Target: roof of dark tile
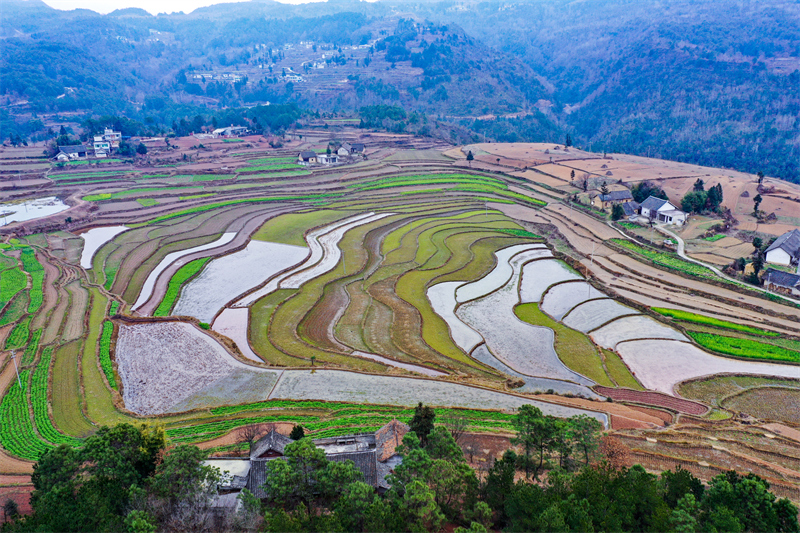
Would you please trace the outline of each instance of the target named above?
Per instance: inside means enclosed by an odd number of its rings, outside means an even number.
[[[279,433],[274,428],[266,435],[258,440],[254,445],[250,453],[250,458],[257,458],[259,457],[271,449],[282,454],[286,446],[294,441],[290,438]]]
[[[66,153],[84,153],[88,151],[84,145],[66,145],[64,146],[59,146],[59,151]]]
[[[378,475],[377,456],[376,449],[372,449],[363,451],[339,453],[327,455],[328,461],[341,462],[349,460],[353,461],[355,467],[363,473],[366,483],[373,487],[377,487],[378,483]]]
[[[789,288],[800,288],[800,275],[788,273],[770,268],[766,272],[764,276],[764,281],[771,282],[779,286]]]
[[[633,198],[630,190],[626,189],[625,190],[611,191],[605,195],[600,194],[600,200],[604,202],[613,201],[629,200]]]
[[[316,152],[310,151],[303,151],[300,153],[300,157],[304,159],[308,159],[317,157],[317,156]]]
[[[266,497],[266,493],[262,487],[266,479],[266,473],[265,466],[269,459],[253,459],[251,462],[251,466],[246,487],[256,498],[262,499]]]
[[[669,201],[659,198],[653,196],[649,196],[643,203],[642,201],[641,207],[647,209],[651,210],[656,211],[666,204]]]
[[[622,204],[622,209],[626,216],[630,216],[636,213],[641,205],[634,201],[630,201],[632,202],[627,202]]]
[[[767,253],[778,248],[785,250],[791,257],[798,257],[800,254],[800,230],[794,229],[785,233],[777,238],[766,250]]]

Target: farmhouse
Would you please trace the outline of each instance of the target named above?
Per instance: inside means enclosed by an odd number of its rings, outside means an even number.
[[[87,148],[83,145],[71,145],[67,146],[59,146],[59,153],[55,156],[59,161],[72,160],[82,159],[87,157]]]
[[[686,214],[668,201],[654,196],[650,196],[640,205],[640,214],[649,219],[668,224],[672,224],[681,225],[685,223],[686,219]]]
[[[385,479],[402,460],[395,450],[402,442],[403,436],[410,430],[409,426],[394,419],[374,433],[368,433],[316,439],[311,442],[324,451],[328,460],[336,462],[353,461],[355,467],[363,473],[365,482],[377,490],[388,490],[389,484]],[[237,493],[246,488],[259,498],[265,498],[266,494],[262,487],[266,480],[266,465],[268,461],[283,457],[286,446],[292,443],[292,439],[273,430],[252,445],[249,457],[244,459],[236,458],[208,459],[205,464],[217,467],[223,472],[228,472],[225,480],[217,487],[221,496]],[[217,505],[225,505],[228,499],[223,497]]]
[[[317,163],[318,157],[316,153],[312,151],[301,151],[298,156],[298,162],[305,165]]]
[[[352,154],[353,152],[353,148],[351,144],[346,142],[341,145],[337,151],[338,156],[348,156]]]
[[[333,164],[339,162],[339,156],[336,154],[321,154],[317,156],[318,162],[322,164]]]
[[[766,271],[763,277],[764,284],[767,289],[773,292],[777,292],[796,297],[800,297],[800,275],[783,272],[771,268]]]
[[[625,190],[612,191],[604,195],[602,194],[596,197],[599,201],[599,207],[602,209],[606,209],[610,208],[615,204],[622,204],[632,202],[633,198],[629,189],[623,189]],[[593,201],[593,206],[594,204],[594,198]]]
[[[233,137],[245,135],[248,133],[248,128],[240,126],[235,126],[231,125],[230,127],[214,129],[213,133],[213,137]]]
[[[111,150],[111,141],[106,139],[104,136],[94,136],[93,141],[93,145],[94,153],[95,157],[101,158],[107,156]]]
[[[625,217],[629,218],[636,217],[640,209],[640,204],[632,200],[631,201],[622,203],[622,207]]]
[[[775,264],[788,265],[798,264],[800,261],[800,230],[794,229],[780,236],[767,248],[766,255],[766,262]]]

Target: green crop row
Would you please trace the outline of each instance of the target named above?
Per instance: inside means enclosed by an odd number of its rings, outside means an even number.
[[[156,199],[152,198],[138,198],[136,201],[141,205],[145,207],[151,207],[157,205],[159,203]]]
[[[46,440],[54,444],[66,444],[74,446],[80,445],[81,441],[73,437],[62,434],[54,427],[48,413],[48,379],[50,363],[52,358],[53,351],[53,347],[48,346],[43,351],[41,359],[33,374],[31,386],[31,401],[33,408],[35,425],[40,435]]]
[[[51,179],[58,181],[70,179],[80,179],[78,180],[97,177],[109,177],[115,175],[123,176],[134,173],[134,171],[96,171],[94,172],[64,173],[52,174],[48,176]]]
[[[179,200],[183,201],[188,200],[204,198],[212,196],[216,193],[205,193],[203,194],[199,194],[187,196],[183,196],[179,197]]]
[[[385,182],[374,182],[367,184],[358,184],[350,186],[363,191],[377,190],[409,186],[448,184],[455,184],[458,186],[485,186],[490,187],[494,186],[494,190],[506,187],[505,183],[498,181],[497,182],[484,180],[479,178],[464,178],[452,177],[449,175],[433,175],[426,178],[411,178],[403,180],[396,180]]]
[[[297,162],[297,159],[293,157],[268,157],[256,159],[248,160],[247,159],[247,163],[251,165],[264,165],[284,163],[292,163]]]
[[[700,332],[688,331],[687,333],[699,344],[704,347],[716,352],[740,357],[772,361],[800,362],[800,352],[750,339],[736,338]]]
[[[722,239],[726,237],[726,235],[724,234],[718,234],[708,237],[704,239],[709,242],[715,242]]]
[[[198,436],[198,441],[204,434],[226,432],[239,427],[250,424],[278,422],[287,422],[304,423],[316,421],[319,418],[314,416],[280,415],[267,415],[255,417],[223,420],[179,428],[169,429],[166,432],[169,437],[174,438],[186,437],[192,435]]]
[[[110,320],[103,323],[102,333],[100,339],[100,352],[99,354],[101,367],[111,387],[116,390],[118,389],[114,373],[110,352],[110,345],[113,332],[113,324]]]
[[[0,317],[0,327],[17,321],[23,317],[26,313],[28,305],[28,296],[25,291],[21,291],[12,301],[6,309],[2,317]]]
[[[180,187],[147,187],[130,189],[115,193],[103,193],[84,196],[82,200],[89,201],[101,201],[105,200],[126,198],[144,193],[159,192],[169,192],[176,189],[184,190],[187,189],[202,189],[202,186],[182,186]]]
[[[37,460],[40,455],[52,447],[40,439],[36,433],[30,414],[30,407],[27,397],[24,392],[27,388],[29,373],[28,369],[19,373],[19,382],[14,378],[8,391],[0,404],[0,443],[5,450],[18,457],[29,460]]]
[[[32,284],[29,295],[30,299],[28,309],[28,313],[35,313],[41,306],[43,302],[43,293],[44,271],[36,271],[32,273],[31,272]]]
[[[232,179],[236,176],[233,174],[205,174],[203,175],[192,175],[192,181],[195,182],[206,181],[225,180]]]
[[[0,307],[3,306],[14,297],[17,293],[25,288],[27,284],[27,279],[23,272],[18,267],[14,267],[4,270],[0,276]]]
[[[654,263],[668,268],[700,277],[723,280],[717,276],[709,269],[700,265],[687,261],[670,253],[662,252],[641,246],[624,239],[611,239],[611,242],[623,248],[646,258]]]
[[[12,330],[6,340],[5,347],[6,350],[15,350],[25,346],[30,335],[29,327],[31,320],[30,316],[23,321],[17,324]]]
[[[779,333],[723,320],[698,314],[680,310],[654,307],[652,309],[662,315],[670,317],[683,322],[693,323],[707,325],[720,328],[728,329],[761,336],[778,337]]]
[[[233,205],[252,203],[274,202],[298,200],[320,200],[331,197],[337,197],[342,196],[342,193],[325,193],[323,194],[305,195],[251,198],[231,200],[198,206],[163,215],[152,220],[148,223],[153,224],[174,218],[190,214],[195,214]]]
[[[265,164],[263,165],[257,165],[245,167],[237,169],[240,172],[248,172],[269,171],[290,170],[297,169],[297,164]]]
[[[105,278],[104,288],[108,291],[110,291],[113,285],[117,273],[120,265],[119,262],[112,264],[107,262],[104,268],[104,272]]]
[[[201,271],[210,258],[207,257],[194,260],[181,267],[170,280],[167,290],[163,299],[153,314],[153,316],[169,316],[172,309],[175,304],[180,293],[181,288],[186,281],[192,278]]]
[[[24,352],[22,359],[22,365],[27,365],[32,363],[38,350],[39,343],[43,330],[38,328],[33,334]]]
[[[109,312],[109,316],[113,316],[113,315],[117,314],[120,305],[118,301],[112,301],[110,307]]]

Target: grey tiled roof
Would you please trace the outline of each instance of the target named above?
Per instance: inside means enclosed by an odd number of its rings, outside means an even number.
[[[617,201],[628,200],[632,200],[632,195],[630,190],[626,190],[612,191],[605,195],[601,194],[599,198],[602,202]]]
[[[351,452],[332,454],[327,456],[328,461],[341,462],[351,460],[357,469],[361,471],[364,475],[364,482],[373,487],[377,487],[378,483],[378,479],[377,454],[375,449],[371,449],[357,452]]]
[[[656,211],[666,204],[668,201],[663,199],[657,198],[653,196],[649,196],[641,205],[641,208],[648,209],[654,211]]]
[[[289,437],[282,435],[273,429],[266,435],[258,440],[254,445],[250,453],[250,458],[258,458],[270,449],[283,454],[285,446],[293,442]]]
[[[778,237],[766,250],[767,253],[778,248],[785,250],[791,257],[800,257],[800,230],[794,229]]]
[[[256,498],[262,499],[266,497],[266,493],[262,487],[266,479],[266,475],[265,466],[269,459],[253,459],[251,462],[251,466],[246,487]]]
[[[82,145],[67,145],[65,146],[59,146],[59,150],[67,154],[74,153],[86,153],[87,151],[86,147]]]
[[[300,158],[301,158],[305,160],[318,157],[316,153],[312,151],[302,151],[300,154]]]
[[[764,278],[765,282],[770,282],[781,287],[792,288],[800,288],[800,275],[788,273],[769,268],[766,272]]]
[[[637,202],[633,201],[621,204],[622,208],[626,216],[630,216],[637,213],[640,206]]]

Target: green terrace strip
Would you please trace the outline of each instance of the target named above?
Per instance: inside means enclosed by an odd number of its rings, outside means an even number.
[[[509,228],[499,228],[494,230],[495,231],[521,237],[533,239],[544,240],[544,238],[540,236],[526,230]]]
[[[30,316],[23,321],[17,324],[6,339],[5,348],[7,350],[15,350],[25,346],[28,341],[29,335],[30,337],[29,327],[31,320]]]
[[[120,171],[101,171],[82,173],[64,173],[52,174],[48,176],[49,178],[57,181],[66,180],[80,180],[94,178],[101,178],[114,176],[116,175],[121,176],[125,176],[136,173],[138,171],[126,170],[122,170]]]
[[[710,350],[720,353],[739,357],[772,361],[780,361],[800,363],[800,352],[750,339],[736,338],[700,332],[688,331],[687,333],[700,345]]]
[[[28,370],[19,372],[19,383],[17,379],[12,380],[10,387],[0,404],[0,443],[5,450],[18,457],[29,460],[37,460],[40,455],[52,447],[40,439],[36,433],[30,414],[30,406],[26,393],[29,374]]]
[[[236,205],[250,203],[277,202],[284,201],[324,201],[326,198],[339,197],[344,193],[324,193],[322,194],[309,195],[289,196],[266,197],[231,200],[198,206],[178,211],[158,217],[148,222],[150,224],[155,224],[167,220],[190,214],[194,214],[232,205]]]
[[[270,165],[292,163],[296,163],[298,158],[290,157],[267,157],[257,159],[247,160],[246,162],[251,165]],[[240,154],[233,154],[236,155],[242,155]]]
[[[226,180],[235,178],[235,174],[205,174],[203,175],[192,175],[192,181],[195,182],[205,181]]]
[[[107,379],[109,384],[113,389],[118,390],[111,359],[110,350],[111,339],[114,327],[112,321],[104,321],[100,341],[100,352],[99,354],[101,367]]]
[[[726,235],[722,234],[718,234],[708,237],[706,237],[705,240],[711,242],[715,242],[722,239],[726,237]]]
[[[6,308],[6,310],[0,319],[0,326],[10,324],[19,320],[26,314],[26,310],[28,306],[28,296],[25,291],[21,291]]]
[[[24,270],[30,274],[31,278],[31,287],[29,293],[29,298],[28,313],[35,313],[41,306],[43,302],[44,267],[36,258],[34,250],[28,246],[22,246],[20,258]],[[5,276],[4,272],[0,276]]]
[[[0,272],[0,306],[4,305],[14,297],[17,293],[25,288],[27,284],[27,280],[25,274],[17,267],[15,266]]]
[[[206,257],[194,260],[181,267],[170,280],[167,290],[163,299],[153,314],[153,316],[169,316],[169,315],[179,296],[182,285],[199,273],[205,265],[211,258]]]
[[[22,359],[22,365],[25,366],[32,363],[38,350],[39,343],[43,330],[38,328],[33,334],[30,341],[27,346],[24,352]]]
[[[49,369],[53,352],[53,347],[48,346],[43,351],[41,360],[34,371],[31,386],[31,401],[33,408],[35,425],[37,430],[42,437],[53,444],[67,444],[73,446],[81,445],[81,440],[63,434],[56,430],[48,414],[48,381]]]
[[[150,198],[140,198],[136,200],[139,204],[145,207],[151,207],[156,205],[159,203],[156,199]]]
[[[312,175],[311,171],[299,169],[300,170],[291,170],[275,171],[271,173],[239,174],[237,179],[240,181],[243,180],[251,180],[265,178],[279,178]]]
[[[398,187],[420,185],[452,184],[461,185],[493,185],[496,187],[506,187],[506,183],[499,179],[466,174],[429,174],[431,175],[408,176],[397,176],[382,178],[378,180],[350,185],[350,188],[354,188],[360,190],[373,190]]]
[[[296,163],[280,163],[276,164],[262,164],[235,169],[239,172],[256,172],[260,171],[281,170],[297,169],[298,168]]]
[[[223,420],[184,427],[171,429],[166,430],[166,434],[172,438],[181,438],[189,436],[195,437],[195,440],[206,440],[213,438],[238,427],[249,424],[263,423],[289,422],[306,424],[307,422],[318,420],[317,416],[291,415],[268,415],[258,417]],[[214,435],[209,438],[208,435]]]
[[[109,313],[110,316],[117,314],[120,305],[118,301],[113,301],[110,306]]]
[[[679,321],[705,325],[738,331],[755,335],[763,336],[776,337],[781,335],[777,332],[769,331],[749,326],[714,318],[685,311],[665,308],[660,308],[654,307],[652,309],[662,315],[673,318]]]
[[[670,269],[704,278],[716,279],[725,282],[723,278],[718,277],[714,272],[707,268],[697,264],[687,261],[672,254],[658,251],[638,245],[625,239],[616,239],[609,239],[613,243],[636,254],[644,257],[654,263]]]
[[[188,196],[183,196],[179,197],[179,200],[183,201],[188,200],[204,198],[214,196],[215,193],[206,193],[204,194],[200,194]]]
[[[139,195],[143,193],[160,193],[158,192],[168,193],[177,190],[184,191],[190,189],[202,189],[202,186],[190,186],[169,187],[153,187],[129,189],[127,190],[115,193],[103,193],[84,196],[82,200],[89,201],[102,201],[106,200],[126,198]]]

